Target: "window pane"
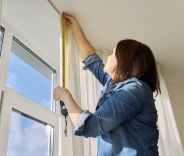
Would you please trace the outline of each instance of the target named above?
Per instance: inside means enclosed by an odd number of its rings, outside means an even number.
[[[1,55],[2,47],[3,43],[4,33],[4,28],[0,26],[0,57]]]
[[[53,127],[44,123],[39,122],[32,119],[16,111],[12,111],[10,130],[8,143],[8,147],[7,156],[52,156],[53,131]]]
[[[52,92],[53,88],[54,79],[55,71],[47,64],[37,56],[21,43],[16,39],[14,38],[13,40],[10,57],[6,85],[10,88],[16,91],[24,96],[45,107],[51,110],[53,110]]]

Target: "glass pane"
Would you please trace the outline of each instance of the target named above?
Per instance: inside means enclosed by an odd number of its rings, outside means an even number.
[[[8,72],[6,84],[8,87],[16,91],[26,97],[43,106],[48,109],[53,110],[54,110],[53,106],[52,95],[55,71],[47,64],[32,52],[16,39],[14,38],[13,40],[10,57],[8,69]]]
[[[4,28],[0,26],[0,57],[1,55],[2,47],[3,43],[4,33]]]
[[[52,156],[53,131],[53,127],[44,123],[39,122],[29,118],[29,117],[22,114],[16,111],[12,111],[11,121],[8,144],[7,156]]]

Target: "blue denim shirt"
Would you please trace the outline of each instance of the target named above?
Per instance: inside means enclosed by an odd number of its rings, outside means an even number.
[[[103,71],[104,65],[100,57],[95,52],[82,61],[85,64],[84,69],[89,69],[95,76],[103,86],[99,96],[99,100],[96,107],[96,111],[92,113],[88,110],[83,111],[78,118],[76,126],[73,133],[78,136],[82,136],[87,138],[92,137],[97,138],[98,152],[98,156],[158,156],[158,145],[157,147],[159,133],[157,127],[157,111],[154,102],[153,93],[148,84],[142,80],[138,78],[134,77],[124,81],[119,82],[113,85],[110,84],[111,78],[108,74]]]

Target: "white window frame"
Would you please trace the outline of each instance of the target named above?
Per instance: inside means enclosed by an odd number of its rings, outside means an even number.
[[[61,115],[59,102],[56,102],[56,112],[52,112],[19,94],[7,87],[6,86],[6,80],[8,68],[8,62],[11,50],[12,41],[14,36],[15,37],[30,49],[34,52],[42,59],[49,64],[52,68],[56,70],[57,75],[56,79],[57,79],[56,83],[59,84],[60,76],[59,71],[60,73],[60,68],[49,59],[49,56],[47,56],[42,52],[34,47],[30,41],[28,41],[19,33],[5,21],[1,21],[0,25],[1,24],[5,29],[4,39],[0,61],[0,96],[3,95],[1,110],[0,119],[0,155],[6,156],[7,148],[8,144],[8,140],[10,125],[11,120],[10,120],[12,109],[19,111],[50,125],[54,127],[54,141],[53,156],[74,156],[73,149],[73,142],[72,137],[73,134],[72,129],[72,124],[68,117],[68,134],[67,139],[64,134],[64,129],[65,125],[64,116]]]

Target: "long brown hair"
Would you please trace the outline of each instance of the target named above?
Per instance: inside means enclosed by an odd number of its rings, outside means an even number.
[[[130,78],[135,77],[139,78],[148,83],[148,84],[153,92],[156,91],[161,93],[160,87],[160,83],[157,70],[156,63],[154,56],[150,48],[146,45],[135,40],[131,39],[125,39],[127,40],[122,40],[118,42],[116,47],[115,56],[117,60],[117,63],[115,71],[115,75],[111,83],[115,83],[126,80]]]

